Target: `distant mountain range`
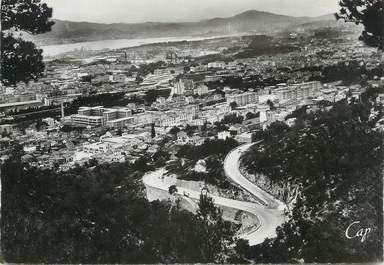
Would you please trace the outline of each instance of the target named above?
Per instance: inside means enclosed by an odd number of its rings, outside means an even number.
[[[246,33],[250,32],[257,33],[269,33],[294,26],[307,23],[328,22],[335,20],[332,14],[318,17],[293,17],[254,10],[250,10],[234,16],[225,18],[216,18],[194,22],[166,23],[155,22],[137,23],[118,23],[108,24],[54,20],[55,24],[50,32],[36,36],[34,39],[39,45],[44,45],[102,40],[113,39],[128,39],[147,38],[162,37],[195,36],[214,36],[239,33]]]

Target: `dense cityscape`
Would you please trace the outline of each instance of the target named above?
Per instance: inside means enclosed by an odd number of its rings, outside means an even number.
[[[240,34],[185,41],[156,42],[127,48],[91,50],[85,46],[75,50],[43,57],[44,68],[39,77],[17,83],[13,74],[7,80],[4,74],[0,88],[0,151],[2,182],[2,254],[8,262],[89,263],[136,263],[213,262],[217,263],[324,262],[358,262],[382,260],[382,178],[384,118],[384,72],[382,52],[375,47],[369,47],[359,40],[360,27],[327,18],[318,22],[305,23],[269,32]],[[362,238],[349,239],[344,236],[346,228],[356,220],[372,230]],[[231,24],[225,30],[231,32]]]

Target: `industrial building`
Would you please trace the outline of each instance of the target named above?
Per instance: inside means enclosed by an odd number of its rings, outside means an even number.
[[[132,116],[132,111],[127,108],[105,108],[101,106],[97,106],[95,107],[80,107],[77,114],[71,116],[71,120],[73,125],[80,126],[88,126],[93,127],[104,126],[116,128],[122,128],[133,123],[134,119]]]

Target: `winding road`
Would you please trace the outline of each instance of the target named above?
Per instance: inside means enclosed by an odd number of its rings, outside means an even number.
[[[285,204],[278,200],[249,181],[244,177],[239,168],[239,161],[242,153],[248,149],[253,143],[239,146],[230,152],[225,159],[224,164],[224,170],[226,175],[231,181],[244,190],[246,190],[258,199],[259,203],[255,203],[230,199],[212,195],[209,195],[214,199],[214,203],[219,206],[223,206],[240,210],[247,212],[256,216],[259,221],[259,225],[250,232],[240,235],[240,237],[249,241],[249,245],[256,245],[261,243],[267,238],[272,238],[276,236],[276,228],[284,222],[284,214]],[[151,172],[143,176],[143,182],[145,186],[167,192],[170,185],[175,185],[175,180],[165,176],[166,170],[162,167],[161,169]],[[181,187],[177,187],[177,195],[187,197],[191,199],[199,200],[200,196],[200,192]]]

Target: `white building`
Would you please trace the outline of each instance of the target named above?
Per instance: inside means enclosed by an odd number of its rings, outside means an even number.
[[[149,111],[145,111],[147,112],[144,112],[133,115],[134,120],[134,124],[138,125],[139,126],[144,126],[149,125],[156,122],[159,118],[161,114],[156,112]]]
[[[186,92],[184,91],[190,91],[194,89],[194,82],[193,80],[185,79],[180,79],[179,81],[174,84],[173,93],[174,94],[178,95],[182,95]]]
[[[376,99],[376,102],[379,104],[384,104],[384,93],[380,93],[380,95],[379,93]]]
[[[132,113],[131,109],[125,108],[105,108],[101,106],[97,106],[95,107],[80,107],[77,114],[71,116],[71,120],[73,125],[80,126],[91,126],[89,127],[107,126],[117,128],[121,128],[128,125],[132,124],[134,120],[132,117]]]
[[[227,66],[226,65],[224,61],[215,61],[217,62],[212,62],[208,63],[207,67],[209,68],[207,69],[223,69]]]
[[[244,106],[248,104],[251,104],[258,103],[258,96],[256,92],[246,92],[246,93],[226,95],[227,99],[227,103],[237,102],[235,103],[239,106]]]
[[[199,85],[198,87],[194,89],[194,94],[196,94],[200,96],[208,93],[209,91],[208,87],[205,85]]]
[[[206,164],[205,160],[201,160],[203,159],[199,160],[196,163],[194,167],[194,171],[196,172],[200,172],[204,173],[208,172],[206,170]]]
[[[32,153],[36,151],[36,145],[26,145],[24,146],[23,147],[23,151],[27,153]]]
[[[83,152],[90,154],[104,153],[108,152],[111,148],[111,147],[109,144],[100,142],[95,143],[87,144],[83,145]]]
[[[162,97],[160,97],[156,99],[156,102],[162,105],[164,105],[166,102],[166,98]]]
[[[207,106],[203,108],[199,115],[200,118],[208,122],[213,124],[214,122],[221,121],[224,117],[227,114],[231,112],[231,108],[229,104],[227,103],[220,103],[211,106]]]
[[[228,138],[231,138],[231,133],[228,131],[220,131],[222,132],[218,132],[218,139],[224,140]]]
[[[53,118],[49,117],[41,120],[46,123],[48,123],[46,124],[50,127],[53,127],[55,124],[55,120]]]
[[[290,118],[286,120],[285,123],[290,127],[294,126],[295,124],[296,118]]]
[[[185,92],[185,88],[183,84],[184,83],[177,82],[172,89],[172,90],[171,94],[176,95],[183,95]]]
[[[252,133],[242,133],[236,136],[236,140],[241,143],[251,143],[252,141]]]
[[[263,95],[259,95],[259,103],[265,103],[269,100],[273,102],[277,98],[276,95],[272,94],[265,94]]]
[[[260,114],[260,122],[266,122],[267,120],[267,113],[270,109],[270,106],[268,105],[258,105],[258,111]]]
[[[15,92],[15,88],[10,86],[6,86],[8,87],[5,87],[5,94],[9,95],[13,95]]]
[[[298,100],[302,99],[306,99],[310,97],[317,97],[319,93],[322,88],[322,86],[321,82],[317,81],[312,81],[314,82],[309,82],[291,85],[284,87],[279,88],[273,91],[273,94],[276,95],[276,96],[279,101]]]
[[[94,127],[104,126],[103,117],[101,116],[90,116],[77,114],[71,116],[71,123],[76,126],[81,126],[88,127],[86,126]]]

